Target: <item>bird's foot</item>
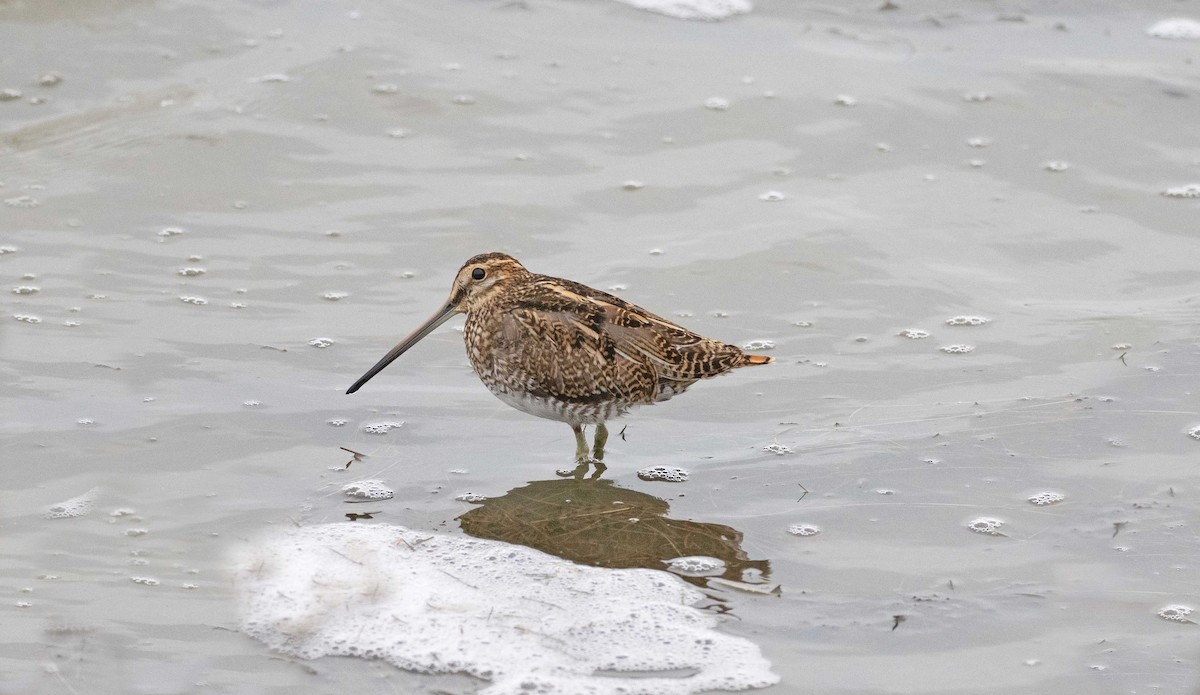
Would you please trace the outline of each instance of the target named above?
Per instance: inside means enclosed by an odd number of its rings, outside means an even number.
[[[566,478],[573,478],[578,480],[582,480],[586,477],[592,479],[599,478],[608,467],[601,462],[593,460],[579,461],[573,469],[564,468],[556,470],[556,475]],[[594,471],[588,476],[588,472],[594,468]]]
[[[604,456],[604,446],[607,440],[607,430],[602,423],[597,425],[593,448],[589,456],[589,447],[581,425],[572,425],[576,440],[576,447],[575,458],[576,468],[569,472],[565,470],[559,471],[559,476],[581,478],[591,466],[596,466],[596,472],[592,477],[598,477],[606,468],[602,461]]]
[[[608,431],[604,423],[599,423],[596,428],[594,436],[593,459],[596,462],[602,462],[604,457],[604,450],[608,437]]]

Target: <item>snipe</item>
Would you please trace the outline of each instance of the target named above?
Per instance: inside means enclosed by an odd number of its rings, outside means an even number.
[[[412,334],[400,342],[346,391],[352,394],[385,367],[455,314],[466,313],[464,337],[469,362],[488,389],[505,403],[523,412],[569,424],[575,433],[577,463],[590,461],[582,425],[596,425],[592,454],[596,462],[602,461],[608,432],[604,422],[625,414],[631,407],[664,401],[682,392],[700,379],[716,376],[739,367],[771,363],[771,357],[747,354],[735,346],[705,338],[610,294],[567,280],[528,272],[516,259],[501,253],[486,253],[470,258],[457,273],[448,302]]]

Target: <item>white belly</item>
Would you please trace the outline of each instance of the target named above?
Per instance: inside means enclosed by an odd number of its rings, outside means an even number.
[[[624,409],[605,404],[588,405],[563,402],[555,399],[534,396],[524,393],[512,393],[493,388],[492,393],[503,402],[516,409],[531,415],[575,425],[603,423],[624,413]]]

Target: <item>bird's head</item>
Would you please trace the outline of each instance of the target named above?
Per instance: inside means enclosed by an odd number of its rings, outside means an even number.
[[[447,306],[454,313],[465,313],[484,302],[507,285],[527,279],[531,274],[515,259],[503,253],[487,253],[472,257],[460,268],[454,281]]]
[[[385,367],[454,315],[468,312],[486,301],[505,286],[527,280],[531,275],[520,263],[510,256],[500,253],[486,253],[472,257],[460,268],[454,281],[448,301],[428,320],[394,347],[356,382],[346,393],[353,393]]]

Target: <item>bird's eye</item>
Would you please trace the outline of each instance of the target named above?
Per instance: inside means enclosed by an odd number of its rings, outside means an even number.
[[[483,268],[477,267],[473,269],[471,276],[474,280],[478,281],[484,279],[486,272]]]

